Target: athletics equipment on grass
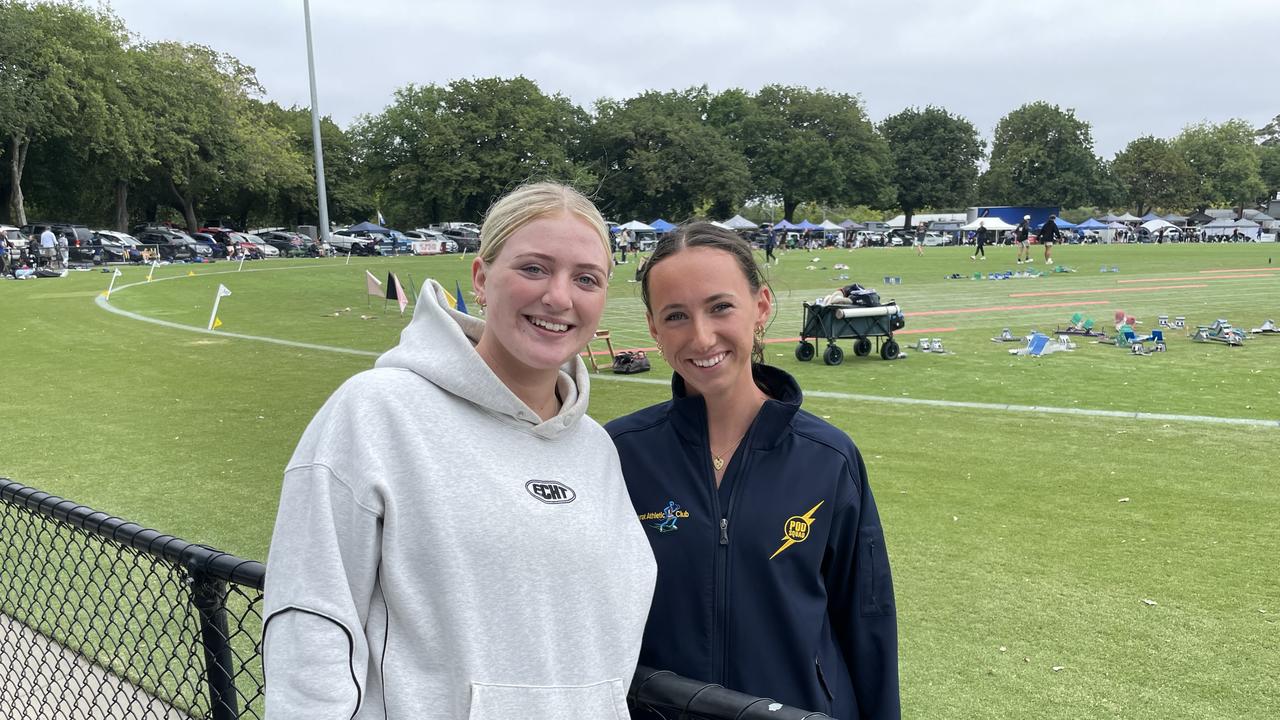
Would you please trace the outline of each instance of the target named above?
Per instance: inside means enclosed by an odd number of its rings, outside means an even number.
[[[1225,319],[1218,319],[1210,326],[1198,326],[1190,335],[1193,341],[1200,342],[1215,342],[1231,346],[1242,346],[1247,336],[1243,331],[1235,328]]]

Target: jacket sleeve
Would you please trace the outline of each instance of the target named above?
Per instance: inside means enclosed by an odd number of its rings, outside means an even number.
[[[324,465],[304,465],[287,470],[270,550],[264,600],[263,662],[266,681],[266,717],[270,720],[352,718],[366,698],[369,649],[364,629],[377,579],[381,539],[380,509],[361,499]]]
[[[897,720],[900,716],[896,613],[890,568],[882,529],[861,456],[855,449],[847,478],[842,478],[844,503],[837,516],[829,542],[830,563],[826,566],[826,581],[832,630],[849,669],[860,718],[880,720]]]

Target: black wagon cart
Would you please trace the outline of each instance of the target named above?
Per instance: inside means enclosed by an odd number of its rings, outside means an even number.
[[[843,361],[844,350],[836,343],[836,339],[855,339],[852,352],[859,357],[870,355],[872,349],[872,338],[876,339],[877,350],[884,360],[895,359],[899,354],[899,345],[893,338],[893,332],[905,326],[904,314],[896,303],[866,306],[842,304],[812,304],[805,302],[803,306],[803,324],[795,354],[798,360],[811,361],[816,353],[815,343],[810,341],[825,338],[828,344],[823,353],[823,362],[828,365],[838,365]]]

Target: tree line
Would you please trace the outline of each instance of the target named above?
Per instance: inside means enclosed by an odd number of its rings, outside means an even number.
[[[400,88],[383,111],[361,117],[345,130],[326,118],[321,125],[331,217],[339,221],[369,219],[378,211],[402,228],[442,220],[479,220],[492,198],[530,178],[568,182],[597,198],[606,215],[618,218],[726,217],[747,207],[776,209],[776,220],[831,207],[912,213],[975,204],[1088,206],[1146,211],[1254,205],[1280,189],[1280,116],[1261,129],[1241,120],[1190,125],[1174,138],[1139,137],[1108,161],[1094,153],[1091,125],[1069,110],[1043,101],[1022,105],[998,121],[989,149],[970,120],[939,107],[911,108],[873,124],[859,96],[785,84],[712,92],[705,86],[599,101],[589,111],[523,77],[470,79]],[[0,3],[0,130],[9,223],[26,224],[29,215],[102,223],[124,229],[133,222],[179,217],[191,228],[212,218],[240,226],[313,223],[317,215],[308,108],[283,108],[268,99],[251,66],[201,45],[137,41],[111,10],[70,3]]]

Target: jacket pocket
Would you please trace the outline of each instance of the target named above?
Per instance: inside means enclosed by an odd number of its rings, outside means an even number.
[[[829,712],[834,701],[834,697],[823,671],[819,657],[815,656],[815,670],[818,682],[822,689],[825,695],[827,704],[827,711]]]
[[[859,541],[859,556],[858,579],[860,599],[860,615],[866,617],[885,616],[895,614],[895,608],[891,575],[887,553],[885,549],[882,535],[877,527],[861,530]]]
[[[579,720],[587,717],[593,720],[622,720],[628,717],[623,682],[618,678],[589,685],[577,686],[543,686],[494,684],[473,682],[471,686],[471,701],[468,720],[510,720],[517,718],[528,720]]]

